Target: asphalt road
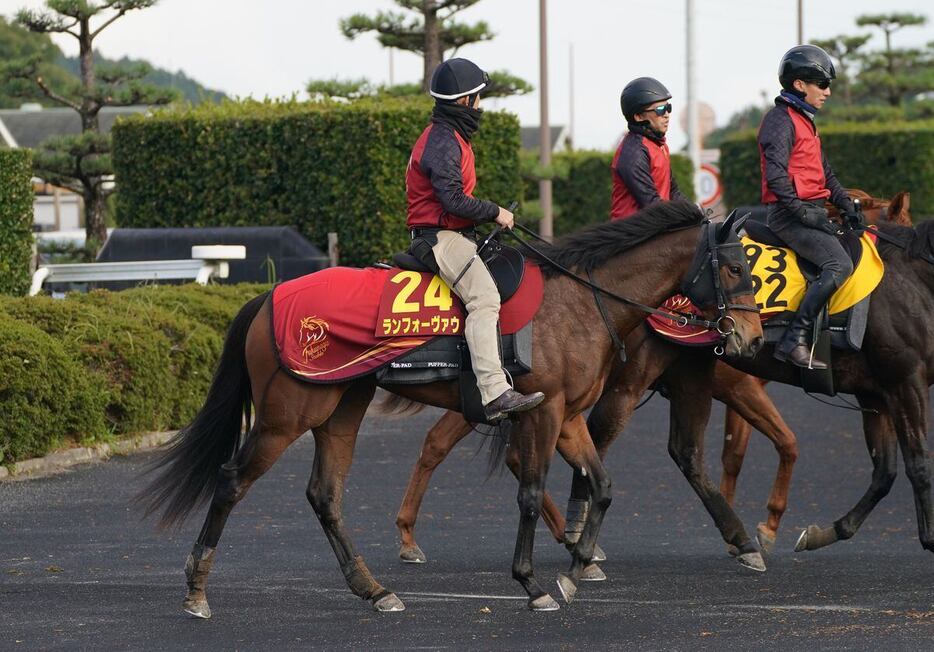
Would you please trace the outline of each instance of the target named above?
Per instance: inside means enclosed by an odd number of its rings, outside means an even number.
[[[398,559],[394,517],[424,433],[439,413],[433,409],[405,419],[367,418],[345,496],[345,516],[357,546],[377,578],[406,602],[406,612],[378,615],[346,589],[332,553],[304,495],[315,444],[308,436],[297,442],[233,512],[221,541],[208,592],[215,617],[208,621],[187,619],[180,608],[185,589],[183,564],[203,518],[203,510],[178,533],[159,533],[129,508],[126,500],[140,485],[140,471],[151,455],[140,455],[85,467],[57,477],[0,485],[0,649],[479,649],[724,649],[930,649],[934,646],[933,559],[919,546],[910,488],[904,474],[854,539],[816,552],[792,552],[798,530],[813,522],[825,525],[851,507],[869,484],[871,465],[863,443],[858,414],[823,406],[791,388],[772,386],[770,391],[801,441],[788,511],[766,574],[748,571],[729,558],[714,526],[666,452],[667,402],[657,397],[641,409],[610,455],[615,497],[601,537],[608,581],[581,585],[576,602],[553,613],[529,613],[520,586],[509,577],[517,524],[516,485],[509,475],[485,480],[485,454],[475,454],[482,437],[473,434],[436,472],[419,521],[418,540],[430,559],[424,566],[403,565]],[[754,434],[736,500],[749,532],[762,517],[777,458],[768,441]],[[536,574],[550,587],[568,557],[541,526],[536,542]],[[707,434],[707,468],[718,478],[722,409],[716,410]],[[570,472],[556,459],[548,484],[564,504]]]

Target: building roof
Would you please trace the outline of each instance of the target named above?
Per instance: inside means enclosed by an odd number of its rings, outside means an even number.
[[[77,112],[69,108],[20,109],[0,109],[0,143],[10,147],[34,148],[49,137],[68,135],[76,135],[81,133],[81,121]],[[103,133],[109,133],[117,117],[132,115],[150,110],[149,106],[132,106],[130,107],[105,107],[99,114],[100,128]]]
[[[539,126],[524,126],[520,127],[521,148],[528,150],[538,150],[540,142],[539,135],[540,130]],[[550,130],[551,150],[567,148],[567,144],[568,136],[566,127],[562,125],[551,125]]]

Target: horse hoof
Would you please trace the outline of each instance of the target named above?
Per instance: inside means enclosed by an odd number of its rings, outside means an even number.
[[[776,539],[776,535],[771,534],[761,522],[757,527],[757,541],[763,553],[770,554],[773,550]]]
[[[550,595],[546,594],[533,600],[530,599],[528,605],[530,610],[535,611],[554,611],[559,610],[560,606],[556,601],[552,599]]]
[[[212,615],[211,610],[206,600],[186,600],[183,605],[184,611],[192,617],[202,619],[210,619]]]
[[[581,581],[595,582],[604,581],[608,578],[607,577],[600,567],[596,563],[592,563],[583,569],[581,577]]]
[[[576,584],[572,581],[570,577],[563,573],[558,574],[557,584],[560,592],[565,602],[569,605],[573,600],[577,590]]]
[[[399,612],[405,610],[405,605],[393,592],[375,601],[373,606],[377,612]]]
[[[739,550],[735,545],[731,544],[727,544],[727,550],[728,554],[732,557],[737,557],[739,554]]]
[[[427,557],[417,544],[414,544],[410,546],[403,546],[400,548],[399,557],[404,563],[419,564],[423,564],[427,562]]]
[[[594,544],[594,551],[593,555],[592,562],[599,562],[606,561],[607,557],[605,552],[598,544]]]
[[[766,572],[766,567],[763,558],[759,551],[741,554],[737,556],[737,561],[745,567],[758,572]]]

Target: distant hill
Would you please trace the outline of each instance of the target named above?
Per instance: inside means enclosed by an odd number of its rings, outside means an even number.
[[[211,102],[218,102],[228,97],[223,92],[207,88],[188,76],[181,70],[174,73],[164,69],[152,67],[153,69],[142,81],[161,87],[167,87],[176,89],[181,93],[184,99],[196,104],[206,101]],[[126,57],[116,60],[108,59],[95,53],[95,63],[102,66],[113,65],[131,65],[143,63],[149,63],[144,60],[133,59]],[[78,57],[71,57],[59,56],[56,63],[74,76],[79,76],[80,66]]]
[[[52,42],[48,35],[32,33],[8,22],[0,15],[0,67],[12,61],[34,57],[39,59],[43,75],[52,87],[60,89],[79,74],[79,64],[77,58],[65,57],[58,46]],[[181,71],[175,73],[155,68],[144,80],[156,86],[176,88],[184,98],[193,103],[216,102],[226,97],[224,93],[204,87]],[[0,77],[0,108],[17,108],[24,102],[38,102],[45,106],[58,106],[31,85],[26,83],[27,93],[25,97],[17,95],[16,90],[20,85],[5,81]],[[117,62],[95,54],[95,60],[98,65],[136,63],[142,62],[124,57]]]

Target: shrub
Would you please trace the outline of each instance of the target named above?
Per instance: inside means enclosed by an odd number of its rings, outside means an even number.
[[[71,295],[66,299],[0,297],[0,413],[13,417],[0,422],[0,465],[43,453],[70,440],[92,442],[108,436],[182,427],[191,420],[204,401],[230,321],[246,301],[270,288],[266,286],[244,284],[225,286],[146,286],[122,292],[96,291],[86,295]]]
[[[0,313],[0,412],[5,416],[0,421],[0,464],[10,464],[18,460],[42,454],[69,438],[90,441],[106,436],[108,430],[104,418],[104,395],[100,378],[89,374],[81,366],[65,343],[50,336],[34,326]]]
[[[428,122],[431,104],[425,99],[384,99],[346,103],[257,102],[252,100],[164,111],[121,121],[113,130],[114,163],[120,191],[118,198],[118,221],[122,227],[291,225],[324,250],[328,232],[338,232],[343,263],[365,265],[407,247],[405,171],[411,148]],[[522,196],[518,169],[519,126],[514,115],[492,112],[484,115],[483,124],[474,141],[478,171],[477,196],[505,204]]]
[[[17,150],[0,149],[0,294],[25,294],[29,286],[29,267],[32,251],[33,192],[31,183],[32,169],[30,150],[15,149]]]

